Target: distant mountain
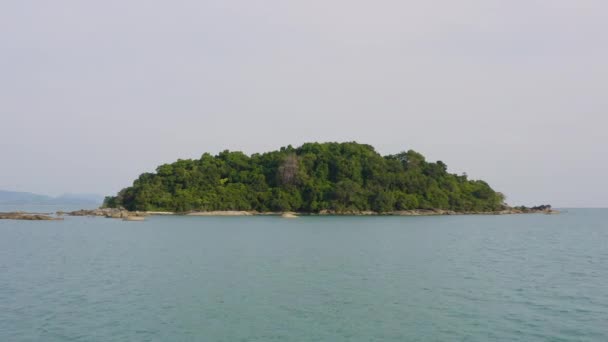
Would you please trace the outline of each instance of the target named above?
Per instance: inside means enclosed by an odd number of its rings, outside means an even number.
[[[52,199],[57,204],[100,204],[104,201],[104,196],[96,194],[76,194],[66,193]]]
[[[68,205],[88,204],[86,205],[101,204],[103,201],[103,196],[94,194],[65,194],[55,197],[54,197],[26,192],[20,192],[0,190],[0,204],[7,205],[63,205],[70,204]]]
[[[0,204],[39,204],[48,202],[53,200],[53,197],[31,193],[25,192],[20,192],[8,191],[0,190]]]

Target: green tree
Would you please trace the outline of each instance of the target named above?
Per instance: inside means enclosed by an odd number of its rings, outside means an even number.
[[[130,210],[161,210],[182,212],[193,210],[233,210],[284,211],[288,210],[312,212],[331,210],[342,212],[369,210],[388,212],[395,210],[426,209],[438,208],[460,211],[491,211],[504,209],[504,196],[496,192],[484,181],[468,179],[466,175],[451,174],[443,162],[427,162],[423,155],[413,150],[383,157],[371,146],[353,142],[333,143],[308,143],[296,148],[288,146],[275,151],[249,156],[241,152],[224,150],[216,156],[206,153],[196,160],[178,160],[173,163],[160,165],[154,173],[144,173],[135,180],[132,186],[123,189],[115,196],[107,197],[103,204],[108,207],[124,207]]]

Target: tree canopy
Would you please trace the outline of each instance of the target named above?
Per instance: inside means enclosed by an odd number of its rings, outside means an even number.
[[[381,213],[400,210],[423,209],[439,209],[459,211],[495,211],[504,208],[504,196],[491,188],[486,182],[479,180],[469,180],[467,176],[449,173],[444,162],[427,162],[423,155],[411,150],[393,155],[382,156],[370,145],[349,142],[345,143],[307,143],[295,148],[290,145],[279,150],[250,156],[240,152],[224,151],[215,156],[205,152],[199,159],[182,160],[159,166],[154,173],[144,173],[129,187],[122,190],[115,196],[105,198],[104,207],[123,207],[129,210],[185,212],[189,211],[236,210],[318,212],[324,210],[339,212],[374,211]]]

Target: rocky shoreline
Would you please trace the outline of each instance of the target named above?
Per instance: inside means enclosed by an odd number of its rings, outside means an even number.
[[[37,213],[15,212],[2,212],[0,215],[0,219],[17,220],[26,220],[47,221],[51,221],[64,220],[60,217],[55,217],[48,214]]]
[[[476,211],[468,211],[460,212],[448,210],[436,209],[423,209],[396,211],[381,213],[370,211],[341,211],[323,210],[317,213],[301,212],[268,212],[246,211],[195,211],[183,213],[156,211],[130,211],[120,208],[111,208],[85,209],[69,212],[60,211],[56,213],[56,217],[49,214],[18,212],[4,213],[0,213],[0,219],[27,220],[63,220],[63,216],[76,216],[99,217],[122,219],[126,221],[144,221],[146,216],[157,215],[207,216],[279,216],[285,218],[294,218],[300,216],[428,216],[451,215],[501,215],[524,214],[557,214],[560,212],[553,209],[548,205],[533,207],[509,207],[499,211],[480,212]]]
[[[98,217],[113,218],[118,219],[122,219],[126,221],[141,221],[145,220],[145,216],[149,216],[149,213],[136,211],[135,212],[124,209],[116,208],[99,208],[97,209],[83,209],[75,211],[69,212],[62,212],[64,211],[57,212],[57,216],[77,216]]]
[[[269,212],[247,211],[230,210],[226,211],[194,211],[182,213],[175,212],[153,211],[128,211],[124,209],[104,208],[89,210],[82,210],[64,213],[57,213],[72,216],[98,216],[112,218],[143,217],[154,215],[207,216],[280,216],[284,217],[301,216],[427,216],[450,215],[499,215],[522,214],[556,214],[560,212],[552,209],[549,205],[529,208],[525,207],[510,207],[503,210],[482,212],[474,211],[466,211],[462,212],[438,209],[423,209],[396,211],[381,213],[370,211],[341,211],[323,210],[317,213],[303,212]]]

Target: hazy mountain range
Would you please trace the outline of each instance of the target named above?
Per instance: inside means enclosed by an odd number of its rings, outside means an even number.
[[[0,204],[7,205],[64,205],[93,204],[102,204],[104,196],[95,194],[64,194],[56,197],[26,192],[21,192],[0,190]]]

